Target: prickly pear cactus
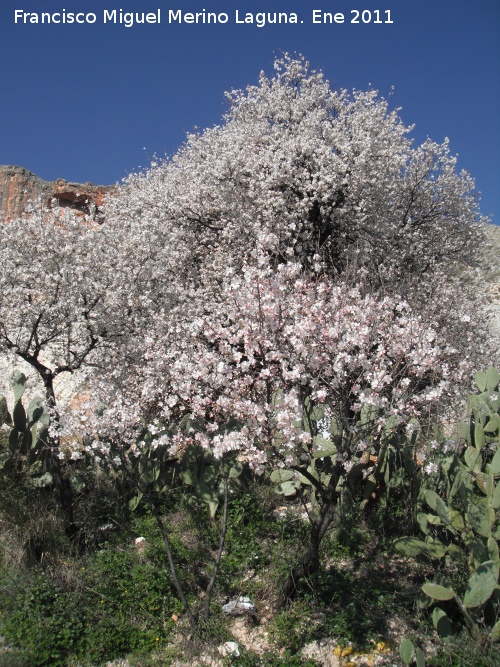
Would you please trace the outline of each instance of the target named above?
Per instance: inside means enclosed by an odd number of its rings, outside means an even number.
[[[500,527],[500,374],[493,367],[486,372],[478,372],[475,378],[479,392],[469,397],[468,405],[469,421],[458,426],[457,439],[432,444],[434,472],[424,479],[420,492],[417,519],[423,538],[405,537],[396,540],[395,547],[406,556],[422,556],[437,560],[445,558],[461,560],[466,553],[470,572],[465,591],[457,591],[451,586],[438,580],[424,584],[423,591],[433,602],[452,601],[460,608],[465,622],[473,638],[479,641],[482,636],[477,620],[488,605],[497,607],[500,560],[499,555]],[[435,606],[433,614],[436,629],[442,633],[449,633],[451,624],[444,610]],[[500,624],[491,630],[490,639],[497,641],[500,637]]]
[[[128,506],[132,510],[136,509],[143,497],[153,490],[159,491],[170,486],[174,477],[184,485],[191,502],[201,501],[208,506],[211,521],[214,522],[217,511],[224,496],[225,478],[230,489],[240,485],[240,478],[244,466],[229,455],[221,460],[217,459],[206,450],[198,446],[190,445],[180,457],[171,457],[168,446],[158,443],[163,435],[174,436],[180,431],[191,432],[201,427],[187,414],[180,422],[165,429],[161,428],[153,435],[146,429],[140,434],[139,439],[142,443],[139,456],[134,457],[134,468],[136,475],[136,485]],[[235,424],[230,424],[228,428],[234,428]]]
[[[48,434],[50,419],[41,399],[36,397],[31,400],[26,409],[22,401],[26,383],[26,375],[15,370],[10,381],[14,396],[14,404],[11,416],[8,410],[5,397],[0,397],[0,426],[8,424],[9,430],[6,446],[0,453],[0,472],[14,478],[21,475],[27,476],[30,484],[36,487],[50,486],[53,481],[48,464],[50,453]]]

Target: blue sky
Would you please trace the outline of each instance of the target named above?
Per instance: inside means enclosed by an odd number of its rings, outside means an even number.
[[[428,136],[439,142],[449,136],[452,153],[459,154],[459,167],[469,170],[482,194],[482,211],[500,225],[500,0],[255,0],[2,0],[0,7],[0,164],[20,164],[48,181],[60,177],[73,181],[109,184],[148,164],[148,156],[172,154],[192,129],[217,124],[226,108],[223,91],[256,82],[261,68],[271,74],[274,57],[283,51],[303,53],[314,67],[322,69],[334,87],[367,89],[370,85],[386,97],[394,86],[390,104],[400,108],[404,123],[417,125],[413,134],[418,143]],[[96,13],[96,23],[48,25],[14,22],[14,10],[29,12],[62,12]],[[168,10],[223,12],[230,18],[226,24],[210,25],[168,24]],[[300,23],[262,26],[235,23],[236,9],[241,19],[248,12],[297,12]],[[103,23],[104,10],[131,12],[161,12],[161,23],[126,27],[122,24]],[[344,24],[322,25],[312,24],[312,9],[344,14]],[[356,10],[370,10],[372,23],[351,23]],[[384,22],[389,16],[393,23],[374,24],[377,9]]]

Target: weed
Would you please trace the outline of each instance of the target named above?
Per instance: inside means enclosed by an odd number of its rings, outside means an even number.
[[[290,651],[284,651],[278,655],[267,652],[263,654],[258,654],[254,652],[240,649],[240,656],[226,659],[226,665],[234,665],[240,667],[319,667],[319,663],[310,659],[304,659],[297,655],[293,655]]]
[[[445,642],[441,642],[439,650],[436,656],[428,660],[429,667],[497,667],[500,663],[500,646],[488,643],[482,644],[473,641],[466,631]]]
[[[18,580],[18,593],[5,600],[3,632],[7,642],[21,649],[33,667],[65,666],[70,656],[86,658],[95,662],[110,660],[131,652],[150,652],[165,641],[174,625],[173,618],[180,614],[180,605],[172,593],[171,584],[167,571],[146,560],[142,560],[132,549],[115,544],[106,544],[103,549],[81,561],[79,577],[69,582],[42,570]]]

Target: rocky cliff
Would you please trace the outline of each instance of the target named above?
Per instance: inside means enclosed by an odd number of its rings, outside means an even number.
[[[489,319],[493,345],[496,352],[496,357],[493,361],[498,367],[500,364],[500,225],[488,225],[486,229],[489,243],[482,254],[482,260],[480,270],[480,275],[486,291],[486,297],[487,303],[486,312]]]
[[[82,184],[69,182],[63,179],[58,179],[52,182],[45,181],[30,171],[19,166],[3,165],[0,169],[0,217],[4,220],[14,219],[23,215],[29,202],[40,200],[42,205],[50,208],[55,205],[61,207],[70,208],[77,212],[98,218],[100,214],[100,208],[104,202],[106,194],[114,189],[114,186],[96,186],[89,182]]]

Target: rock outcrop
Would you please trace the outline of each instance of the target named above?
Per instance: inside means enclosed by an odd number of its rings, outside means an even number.
[[[25,216],[30,202],[36,206],[51,209],[58,207],[69,208],[77,215],[85,215],[98,222],[101,220],[101,208],[107,194],[115,191],[115,186],[95,186],[89,182],[82,184],[74,183],[61,179],[50,182],[42,179],[30,171],[19,166],[2,165],[0,169],[0,222],[16,219]],[[11,353],[4,352],[0,353],[0,396],[5,394],[12,408],[12,394],[9,379],[14,369],[22,370],[28,378],[27,396],[39,395],[44,396],[43,388],[37,375],[30,366]],[[75,378],[66,373],[58,377],[56,391],[61,404],[68,404],[74,397]]]
[[[482,259],[480,271],[481,278],[484,283],[487,303],[486,312],[490,325],[490,329],[493,346],[496,356],[493,362],[500,366],[500,225],[488,225],[486,231],[489,243],[482,253]]]
[[[103,205],[106,194],[114,190],[114,186],[96,186],[89,182],[82,184],[69,182],[63,179],[58,179],[52,182],[46,181],[30,171],[19,166],[3,165],[0,169],[0,218],[6,220],[18,218],[25,214],[26,208],[30,201],[35,202],[39,201],[43,207],[51,208],[55,206],[69,208],[78,213],[89,215],[96,220],[100,217],[100,209]]]

